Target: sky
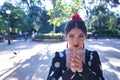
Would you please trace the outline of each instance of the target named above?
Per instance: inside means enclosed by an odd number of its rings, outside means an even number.
[[[0,2],[0,6],[2,6],[5,1],[6,0],[1,0]]]

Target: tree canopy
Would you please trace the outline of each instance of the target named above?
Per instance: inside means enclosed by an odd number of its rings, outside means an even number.
[[[111,11],[110,9],[115,8],[120,4],[119,0],[88,0],[71,0],[68,2],[65,1],[67,0],[48,0],[52,3],[53,9],[46,10],[46,9],[42,2],[47,0],[20,0],[17,5],[12,4],[14,3],[5,2],[0,8],[0,33],[6,34],[9,26],[10,30],[11,30],[11,32],[17,33],[21,30],[23,32],[28,32],[32,35],[32,31],[38,31],[38,33],[48,33],[52,31],[54,32],[61,32],[61,28],[57,29],[57,31],[56,31],[56,27],[62,27],[63,29],[63,26],[71,17],[74,13],[78,13],[83,10],[86,12],[82,14],[86,15],[85,16],[85,22],[88,28],[88,31],[97,32],[101,34],[102,33],[107,31],[113,33],[111,32],[115,32],[118,34],[120,31],[120,23],[119,19],[120,17],[120,13]],[[8,24],[8,14],[6,14],[6,10],[11,10],[11,12],[9,15],[9,25]]]

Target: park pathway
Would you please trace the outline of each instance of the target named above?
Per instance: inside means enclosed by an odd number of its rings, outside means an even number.
[[[30,40],[26,42],[23,40],[20,41],[16,40],[17,41],[13,41],[11,45],[7,45],[7,42],[1,43],[0,44],[0,80],[46,80],[50,66],[51,61],[54,55],[54,52],[57,51],[61,51],[65,49],[66,47],[66,43],[65,41],[61,42],[34,42]],[[90,40],[86,40],[85,45],[86,48],[93,50],[97,50],[100,56],[100,60],[101,59],[104,76],[106,80],[120,80],[120,64],[119,66],[120,60],[120,40],[114,39],[102,39],[98,40],[88,39]],[[14,55],[13,52],[16,52],[17,54],[18,55]]]

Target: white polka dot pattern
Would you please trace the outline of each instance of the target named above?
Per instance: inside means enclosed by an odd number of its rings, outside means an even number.
[[[72,80],[74,78],[75,74],[73,74],[71,78]]]
[[[54,72],[53,70],[50,74],[51,77],[54,73]]]
[[[64,57],[63,53],[59,52],[61,53],[59,53],[60,57]]]
[[[91,66],[91,61],[88,61],[88,65]]]
[[[53,65],[57,68],[61,67],[60,66],[60,62],[57,62]]]
[[[102,80],[100,76],[99,79],[100,80]]]
[[[95,75],[97,74],[95,72],[91,72]]]
[[[62,74],[63,73],[66,71],[62,70]]]

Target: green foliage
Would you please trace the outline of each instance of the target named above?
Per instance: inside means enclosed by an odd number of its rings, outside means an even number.
[[[114,12],[110,11],[108,7],[107,6],[109,3],[110,2],[105,0],[101,1],[101,0],[98,2],[96,2],[96,5],[93,4],[95,3],[90,3],[90,5],[89,7],[88,5],[89,14],[91,15],[88,15],[89,20],[87,20],[88,30],[94,33],[99,33],[97,34],[101,37],[113,37],[118,35],[118,31],[117,20],[117,16]],[[92,9],[90,6],[93,5],[95,6],[93,7]]]
[[[120,15],[117,12],[115,13],[111,11],[108,8],[109,3],[112,9],[112,7],[118,7],[115,5],[119,5],[118,0],[112,0],[114,1],[108,0],[89,0],[87,6],[85,0],[77,0],[71,0],[70,2],[66,2],[66,0],[50,0],[52,1],[53,9],[51,9],[47,11],[43,7],[41,1],[43,0],[21,0],[22,2],[18,5],[14,5],[11,3],[6,2],[3,6],[0,7],[0,33],[7,34],[8,32],[8,26],[11,31],[16,33],[21,30],[21,31],[26,32],[32,32],[32,30],[36,30],[40,32],[38,33],[49,33],[53,28],[53,33],[56,32],[61,32],[61,29],[62,31],[64,27],[62,26],[61,28],[61,25],[65,24],[67,20],[68,20],[71,18],[72,14],[79,12],[82,9],[86,10],[86,22],[85,22],[88,27],[88,31],[93,32],[97,32],[102,36],[112,36],[119,35],[120,33],[120,23],[119,19],[117,20],[118,15]],[[9,25],[8,22],[8,15],[6,14],[6,10],[8,9],[11,10],[11,14],[9,16]],[[23,9],[23,5],[27,5],[27,8]]]
[[[2,22],[1,23],[1,27],[0,25],[1,31],[1,33],[5,33],[4,34],[8,33],[8,26],[10,30],[10,32],[17,33],[18,31],[24,29],[20,27],[24,26],[24,28],[27,23],[25,19],[26,16],[24,11],[23,8],[19,7],[20,6],[15,6],[10,3],[5,2],[1,8],[0,12],[1,11],[0,13]],[[8,13],[7,15],[6,10],[10,10],[11,12],[9,15]],[[9,16],[9,20],[8,18]],[[26,30],[25,28],[24,30]]]
[[[98,32],[96,33],[98,33],[98,37],[118,37],[120,35],[119,31],[120,33],[120,30],[116,29],[106,29],[102,30]]]
[[[41,31],[39,30],[43,25],[44,27],[44,20],[46,19],[46,15],[44,19],[43,18],[42,12],[43,13],[45,11],[42,5],[41,0],[22,0],[22,4],[28,5],[27,6],[26,10],[27,9],[26,11],[27,15],[27,19],[26,17],[27,21],[28,24],[27,25],[29,28],[30,33],[31,35],[34,28],[36,31]],[[47,23],[46,22],[46,24],[47,24]]]
[[[66,4],[68,3],[63,0],[52,0],[53,5],[53,9],[52,9],[48,11],[48,14],[51,18],[47,21],[54,25],[53,30],[54,33],[55,31],[55,27],[58,26],[59,26],[63,23],[67,21],[74,13],[78,13],[79,10],[82,5],[81,1],[79,0],[72,0],[70,4]]]

